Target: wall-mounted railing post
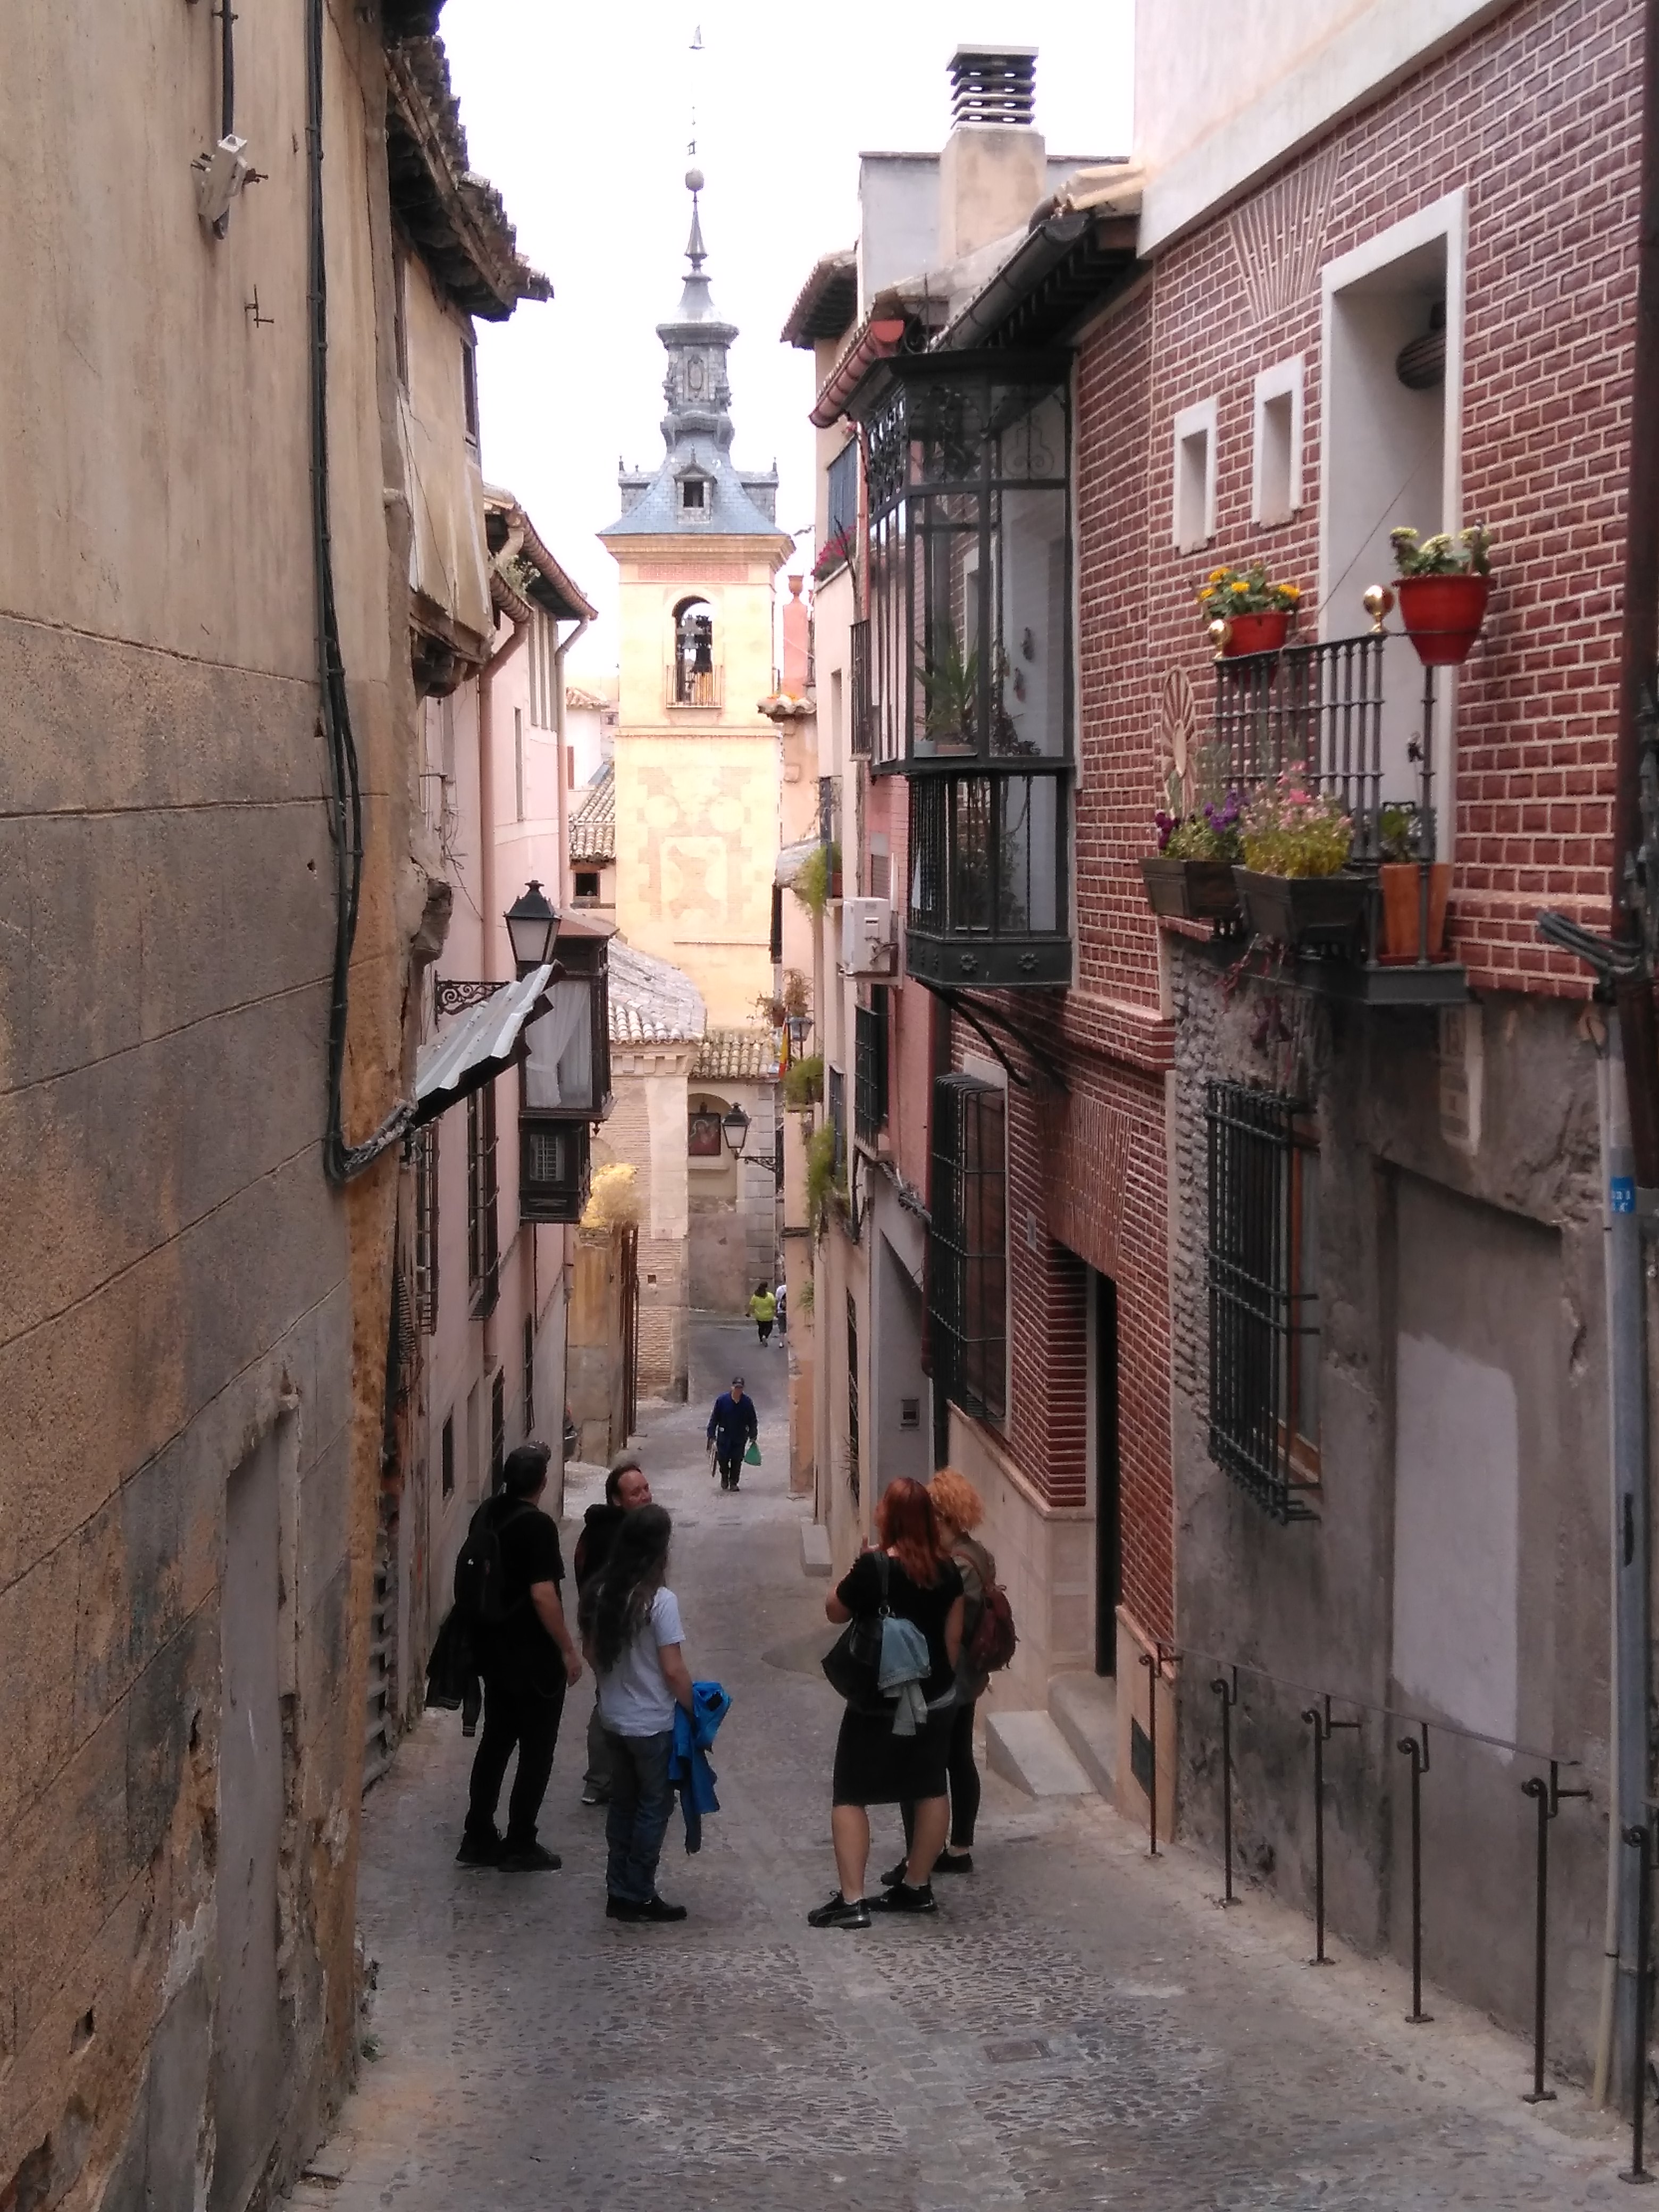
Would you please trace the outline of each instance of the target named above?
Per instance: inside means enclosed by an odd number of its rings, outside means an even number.
[[[1331,1717],[1331,1698],[1328,1692],[1322,1706],[1304,1709],[1301,1718],[1312,1728],[1315,1825],[1315,1883],[1316,1954],[1310,1964],[1322,1966],[1332,1963],[1325,1954],[1326,1912],[1325,1882],[1323,1747],[1334,1731],[1339,1729],[1358,1730],[1359,1721],[1335,1723]]]
[[[1148,1759],[1149,1856],[1159,1856],[1158,1829],[1158,1691],[1166,1662],[1176,1656],[1176,1653],[1158,1642],[1152,1653],[1142,1652],[1139,1656],[1139,1663],[1149,1672]]]
[[[1641,1855],[1638,1911],[1635,2002],[1636,2016],[1632,2069],[1632,2140],[1631,2167],[1620,2179],[1635,2184],[1650,2184],[1654,2178],[1644,2165],[1644,2127],[1647,2097],[1650,1992],[1652,1835],[1648,1825],[1632,1825],[1624,1829],[1624,1842]]]
[[[1430,1764],[1427,1723],[1421,1723],[1419,1735],[1400,1738],[1396,1748],[1411,1761],[1410,1804],[1413,2009],[1406,2017],[1409,2024],[1425,2024],[1432,2019],[1422,2008],[1421,1780]]]
[[[1233,1881],[1231,1712],[1237,1701],[1237,1668],[1234,1667],[1230,1677],[1218,1676],[1210,1686],[1219,1700],[1222,1755],[1222,1820],[1224,1854],[1224,1907],[1234,1904]]]
[[[1522,2100],[1528,2102],[1553,2101],[1556,2094],[1544,2087],[1546,2024],[1548,1853],[1548,1828],[1565,1799],[1587,1799],[1591,1793],[1586,1789],[1563,1790],[1559,1786],[1559,1762],[1550,1760],[1547,1781],[1536,1776],[1522,1785],[1522,1793],[1534,1799],[1537,1809],[1535,1887],[1534,2036],[1534,2086]]]

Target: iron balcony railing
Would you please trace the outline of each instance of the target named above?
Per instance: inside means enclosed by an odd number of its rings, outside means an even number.
[[[911,974],[929,983],[994,985],[1051,984],[1070,981],[1071,964],[1067,885],[1067,780],[1063,769],[1052,772],[937,775],[910,780],[908,963]]]
[[[1273,780],[1286,768],[1303,766],[1311,787],[1338,800],[1354,824],[1353,859],[1376,860],[1381,851],[1383,636],[1367,635],[1217,661],[1212,757],[1202,779],[1222,797],[1229,787],[1243,792]]]
[[[684,660],[668,663],[665,669],[664,704],[674,708],[720,708],[724,703],[724,665],[700,668]]]

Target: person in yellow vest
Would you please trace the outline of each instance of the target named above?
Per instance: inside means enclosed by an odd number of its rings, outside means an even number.
[[[748,1310],[750,1316],[757,1324],[760,1345],[764,1346],[769,1344],[776,1313],[776,1302],[775,1294],[763,1281],[757,1284],[755,1293],[749,1301]]]

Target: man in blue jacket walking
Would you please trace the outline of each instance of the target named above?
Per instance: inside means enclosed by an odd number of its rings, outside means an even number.
[[[720,1473],[721,1491],[737,1491],[745,1448],[757,1438],[757,1415],[753,1401],[745,1395],[743,1376],[733,1376],[730,1389],[716,1399],[709,1419],[706,1440],[713,1446]]]

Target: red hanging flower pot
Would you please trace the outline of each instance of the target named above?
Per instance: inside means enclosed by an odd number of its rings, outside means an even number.
[[[1291,617],[1288,610],[1274,610],[1259,612],[1237,614],[1228,617],[1230,634],[1223,649],[1224,657],[1238,657],[1280,650],[1286,641]]]
[[[1395,585],[1398,607],[1405,627],[1420,660],[1425,665],[1459,665],[1465,660],[1482,626],[1490,590],[1490,579],[1484,574],[1468,573],[1403,577]]]

